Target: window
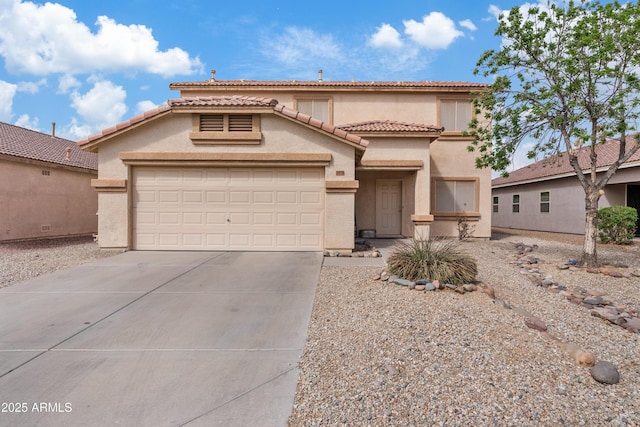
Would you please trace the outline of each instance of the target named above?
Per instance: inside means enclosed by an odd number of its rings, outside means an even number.
[[[468,216],[478,215],[478,208],[477,204],[478,196],[478,178],[436,178],[434,181],[434,213],[442,215],[459,216],[464,213]]]
[[[499,212],[499,197],[494,195],[492,204],[493,208],[493,212],[495,213]]]
[[[216,144],[234,144],[255,145],[260,144],[262,137],[260,130],[260,120],[259,115],[245,114],[195,114],[193,120],[193,127],[194,131],[190,133],[190,137],[193,143],[197,145]]]
[[[300,112],[327,123],[332,123],[331,112],[331,100],[327,98],[322,98],[302,99],[296,99],[296,109]]]
[[[520,196],[518,195],[513,195],[512,204],[512,212],[516,213],[520,212]]]
[[[549,192],[541,192],[540,195],[540,212],[545,213],[551,212],[550,211],[550,197]]]
[[[468,130],[470,122],[473,116],[472,113],[472,105],[468,99],[452,100],[443,99],[439,101],[440,103],[440,125],[444,127],[445,132],[460,132]]]

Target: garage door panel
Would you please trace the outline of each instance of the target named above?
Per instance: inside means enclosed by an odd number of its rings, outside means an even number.
[[[322,168],[298,170],[294,169],[206,168],[155,168],[140,167],[134,169],[134,249],[197,250],[300,250],[315,251],[322,250],[324,214],[324,172]]]

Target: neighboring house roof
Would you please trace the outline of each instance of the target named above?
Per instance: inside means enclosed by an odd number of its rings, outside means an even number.
[[[492,180],[492,187],[500,187],[545,180],[553,179],[575,175],[573,168],[569,162],[569,156],[565,152],[547,158],[509,173],[508,177],[500,177]],[[597,169],[607,168],[617,160],[620,147],[620,139],[613,139],[604,143],[596,145],[597,161]],[[590,145],[577,150],[578,160],[580,167],[584,170],[590,169]],[[640,150],[639,150],[621,167],[628,167],[640,165]],[[629,135],[626,140],[626,148],[628,153],[630,147],[636,142],[636,135]]]
[[[40,161],[54,164],[74,167],[96,171],[98,163],[96,154],[87,152],[80,150],[76,143],[72,141],[6,123],[0,121],[0,155],[10,156]]]
[[[439,127],[432,125],[402,122],[389,120],[372,120],[374,121],[369,121],[339,125],[337,127],[348,132],[359,133],[431,133],[435,132],[439,133],[445,130],[443,127]]]
[[[109,128],[103,130],[99,133],[87,137],[77,142],[82,148],[92,149],[102,138],[113,135],[145,121],[151,120],[175,110],[183,110],[192,107],[261,107],[272,110],[282,116],[304,124],[325,133],[330,134],[358,147],[363,150],[368,144],[367,140],[359,136],[350,133],[335,126],[328,124],[280,104],[276,99],[235,95],[237,96],[216,96],[186,97],[168,100],[168,103]]]
[[[467,90],[471,88],[479,88],[491,86],[487,84],[464,82],[424,81],[351,81],[299,80],[218,80],[213,79],[197,82],[175,82],[170,84],[170,89],[175,90],[182,90],[192,88],[196,89],[201,88],[219,88],[232,87],[235,91],[239,88],[265,89],[274,90],[280,88],[289,90],[297,88],[302,89],[325,89],[338,90],[342,89],[385,90],[408,90],[441,91],[444,89],[460,89]]]

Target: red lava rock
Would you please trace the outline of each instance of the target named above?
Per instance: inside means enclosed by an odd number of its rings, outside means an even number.
[[[525,320],[525,325],[530,328],[533,329],[543,332],[547,330],[547,327],[545,323],[540,319],[536,317],[530,317]]]
[[[605,275],[609,275],[610,273],[608,269],[604,267],[602,267],[601,269],[600,267],[600,272]]]
[[[440,289],[442,287],[440,281],[436,279],[432,283],[436,289]]]
[[[587,268],[586,272],[587,271],[589,273],[595,274],[599,274],[600,272],[600,270],[595,268]]]
[[[424,285],[415,285],[415,290],[420,291],[425,290],[426,286]]]
[[[485,285],[485,286],[482,290],[482,292],[486,293],[491,299],[495,299],[495,292],[494,288],[490,285]]]

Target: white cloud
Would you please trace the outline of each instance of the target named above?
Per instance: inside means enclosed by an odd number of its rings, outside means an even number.
[[[75,129],[72,133],[79,138],[102,129],[112,126],[121,121],[128,110],[125,103],[126,93],[123,88],[103,79],[95,82],[92,88],[87,93],[81,94],[75,90],[71,95],[72,106],[86,124],[82,125],[78,124],[77,119],[72,123],[71,128]]]
[[[17,85],[17,91],[20,92],[25,92],[30,94],[34,94],[38,93],[41,86],[46,86],[46,79],[41,79],[40,81],[36,82],[19,82]]]
[[[68,93],[72,89],[77,89],[82,86],[81,82],[73,76],[69,74],[65,74],[59,78],[57,94],[64,94]]]
[[[141,114],[145,112],[156,108],[158,105],[149,100],[143,100],[145,101],[138,102],[136,105],[136,109],[135,114]]]
[[[374,47],[381,48],[399,48],[403,46],[402,40],[400,38],[400,33],[394,28],[389,24],[383,23],[378,29],[376,33],[371,36],[368,43]]]
[[[152,30],[143,25],[122,25],[105,16],[98,16],[96,24],[98,28],[94,34],[84,23],[78,21],[74,11],[57,3],[47,3],[43,5],[21,0],[3,0],[2,13],[0,13],[0,56],[4,57],[7,69],[15,73],[23,72],[38,75],[44,75],[50,73],[66,73],[70,74],[115,71],[141,71],[166,77],[182,74],[194,74],[202,71],[202,64],[198,58],[191,58],[189,54],[180,48],[173,48],[163,51],[159,50],[159,44],[152,34]]]
[[[284,29],[285,35],[280,35],[276,38],[262,38],[262,44],[264,53],[278,61],[283,65],[295,67],[302,65],[306,67],[317,67],[322,68],[322,64],[332,62],[341,61],[343,56],[341,51],[341,47],[337,44],[331,35],[327,35],[319,34],[310,29],[295,27],[289,27]]]
[[[38,118],[30,118],[30,116],[26,114],[22,114],[14,123],[17,127],[18,126],[36,131],[40,131],[39,126],[39,122]]]
[[[13,103],[13,99],[17,91],[17,85],[6,82],[0,80],[0,121],[8,122],[13,115],[12,109]]]
[[[491,4],[489,7],[488,11],[490,15],[491,15],[496,19],[500,18],[498,17],[504,12],[498,6]]]
[[[422,22],[418,22],[414,20],[403,21],[405,28],[405,33],[415,42],[424,47],[431,49],[446,49],[455,39],[464,35],[462,32],[457,29],[454,22],[445,15],[440,12],[432,12],[428,15],[424,16]]]
[[[469,19],[465,19],[467,20],[459,21],[459,25],[462,27],[467,29],[471,31],[475,31],[478,29],[476,25]]]

